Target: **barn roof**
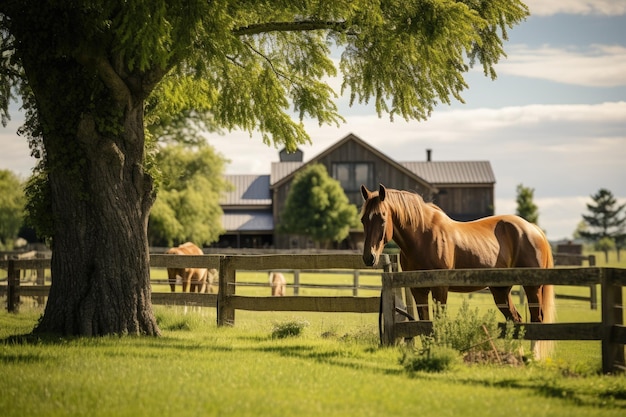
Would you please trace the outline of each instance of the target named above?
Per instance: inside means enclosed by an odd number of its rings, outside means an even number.
[[[225,206],[235,206],[248,205],[255,206],[264,205],[271,206],[270,179],[270,175],[225,175],[225,180],[235,186],[233,190],[222,194],[220,201],[220,205]]]
[[[491,165],[488,161],[419,161],[415,162],[401,162],[401,164],[411,171],[425,180],[439,187],[447,185],[462,184],[494,184],[496,181]]]

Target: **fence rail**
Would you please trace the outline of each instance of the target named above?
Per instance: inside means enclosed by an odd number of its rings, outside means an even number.
[[[546,269],[530,268],[508,269],[479,269],[435,270],[387,273],[382,274],[383,286],[381,296],[381,311],[383,319],[381,340],[384,345],[394,345],[398,338],[408,338],[423,334],[429,334],[432,330],[432,321],[422,321],[396,322],[396,290],[400,288],[450,286],[502,286],[552,284],[557,285],[577,286],[600,285],[601,297],[601,322],[585,323],[562,323],[552,324],[530,323],[516,324],[517,328],[523,325],[525,332],[524,338],[530,340],[598,340],[602,342],[603,372],[625,371],[626,367],[624,356],[624,346],[626,342],[626,328],[624,324],[624,307],[622,297],[622,287],[626,286],[626,269],[588,267],[586,268],[566,268]]]

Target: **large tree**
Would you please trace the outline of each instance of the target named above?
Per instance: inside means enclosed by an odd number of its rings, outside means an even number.
[[[471,65],[479,62],[487,76],[495,77],[493,66],[504,54],[502,42],[509,28],[527,17],[527,7],[517,0],[474,1],[431,0],[370,2],[366,0],[305,1],[185,0],[4,0],[0,2],[1,76],[0,103],[2,121],[6,121],[8,96],[20,93],[27,119],[23,132],[28,135],[34,153],[42,157],[42,172],[51,201],[48,209],[53,246],[52,272],[53,282],[45,312],[35,331],[83,335],[120,334],[160,334],[150,303],[147,223],[154,196],[153,181],[146,164],[145,114],[156,108],[168,109],[172,124],[186,117],[228,129],[237,128],[261,132],[264,142],[293,149],[309,139],[301,124],[304,116],[322,123],[340,123],[334,92],[325,82],[337,72],[329,52],[337,50],[344,88],[353,102],[373,102],[379,113],[411,119],[426,119],[437,103],[458,99],[467,86],[463,77]]]

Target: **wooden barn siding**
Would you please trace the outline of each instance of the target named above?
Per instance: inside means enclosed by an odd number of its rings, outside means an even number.
[[[452,187],[441,186],[441,188],[446,190],[446,194],[439,194],[434,197],[434,202],[442,208],[450,217],[461,220],[471,220],[487,216],[493,215],[495,207],[493,192],[493,187],[489,186],[478,186],[472,187],[465,185]]]

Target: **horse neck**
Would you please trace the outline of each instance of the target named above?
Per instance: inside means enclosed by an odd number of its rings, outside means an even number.
[[[438,234],[433,231],[433,225],[434,219],[440,212],[425,204],[421,206],[422,214],[419,224],[406,224],[400,220],[400,218],[394,210],[392,213],[394,228],[393,239],[400,249],[405,255],[409,264],[410,269],[426,269],[445,268],[445,261],[438,258],[436,253]]]

